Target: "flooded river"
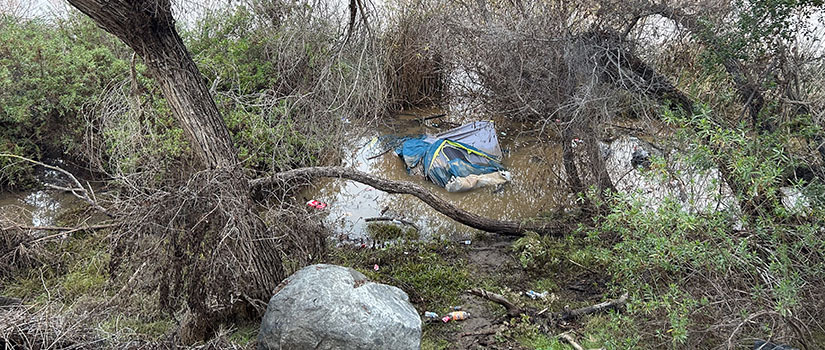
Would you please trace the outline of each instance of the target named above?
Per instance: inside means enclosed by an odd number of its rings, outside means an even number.
[[[365,130],[354,130],[355,137],[351,145],[346,145],[344,165],[387,179],[412,182],[422,186],[462,209],[488,217],[503,220],[513,220],[532,217],[541,212],[556,208],[558,204],[568,201],[566,191],[559,191],[561,180],[551,164],[559,164],[560,149],[551,142],[539,143],[535,133],[511,129],[506,125],[497,123],[498,136],[504,154],[503,165],[512,173],[512,181],[500,189],[484,188],[462,193],[450,193],[420,176],[407,174],[403,161],[392,151],[370,160],[377,152],[367,146],[374,137],[391,134],[402,136],[437,133],[449,129],[441,125],[455,126],[472,121],[453,117],[433,119],[431,123],[422,121],[422,116],[433,115],[434,111],[422,111],[415,114],[398,115],[391,125]],[[461,239],[471,237],[476,230],[458,223],[437,212],[413,196],[383,193],[368,186],[352,181],[336,179],[324,179],[302,193],[303,198],[318,200],[329,205],[318,212],[326,224],[342,237],[357,240],[366,237],[366,218],[386,216],[413,222],[422,229],[422,236]]]

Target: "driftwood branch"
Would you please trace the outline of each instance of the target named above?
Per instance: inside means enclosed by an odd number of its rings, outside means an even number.
[[[617,299],[607,301],[594,305],[572,310],[567,310],[552,314],[552,318],[566,321],[578,318],[578,317],[617,308],[623,306],[627,301],[629,294],[625,293]]]
[[[393,150],[393,148],[387,148],[387,149],[375,155],[371,156],[365,159],[370,160],[371,160],[382,156],[387,153]]]
[[[528,230],[543,234],[560,236],[570,231],[569,225],[559,221],[541,221],[537,220],[517,221],[509,221],[495,220],[465,211],[418,185],[407,182],[388,180],[353,169],[342,167],[307,167],[276,173],[270,176],[251,180],[248,184],[256,191],[278,184],[298,180],[310,180],[323,177],[347,179],[365,184],[382,191],[393,194],[408,194],[416,197],[437,211],[462,224],[484,231],[506,235],[519,236]]]
[[[524,308],[520,308],[503,296],[498,294],[479,289],[467,290],[467,293],[478,296],[499,304],[506,308],[508,316],[513,317],[524,314],[537,318],[541,317],[550,319],[553,321],[568,321],[586,315],[618,308],[626,304],[628,297],[628,292],[618,298],[593,305],[572,310],[565,310],[560,312],[545,314],[543,309],[541,312],[529,307]]]
[[[507,311],[507,315],[510,317],[515,317],[525,312],[520,308],[511,302],[506,298],[504,296],[481,289],[472,289],[467,291],[467,293],[478,296],[491,301],[499,304],[505,307]]]
[[[585,350],[570,334],[569,332],[566,332],[559,334],[559,338],[565,341],[569,344],[576,350]]]

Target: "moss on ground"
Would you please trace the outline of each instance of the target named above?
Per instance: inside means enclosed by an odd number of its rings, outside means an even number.
[[[397,241],[395,240],[411,241],[419,239],[419,231],[412,227],[403,227],[395,224],[379,223],[371,223],[367,225],[367,232],[374,241],[380,242]]]
[[[466,253],[453,243],[443,241],[429,242],[411,241],[393,244],[377,249],[363,248],[351,246],[337,248],[331,251],[328,262],[357,269],[375,281],[396,286],[407,292],[412,303],[422,312],[426,309],[457,304],[461,293],[471,285],[471,279],[467,265]],[[374,270],[377,264],[379,270]]]

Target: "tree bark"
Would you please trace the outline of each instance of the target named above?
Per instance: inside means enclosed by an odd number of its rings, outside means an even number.
[[[589,157],[590,167],[597,184],[600,196],[604,196],[607,191],[616,192],[615,186],[609,176],[599,142],[596,131],[591,125],[587,125],[585,129],[585,140],[584,145],[586,148],[587,156]]]
[[[462,224],[484,231],[506,235],[519,236],[528,231],[557,236],[570,232],[571,228],[564,223],[555,221],[530,220],[526,221],[503,221],[487,218],[461,209],[432,193],[422,187],[412,183],[388,180],[349,168],[339,167],[310,167],[295,169],[274,174],[270,176],[251,180],[250,185],[255,191],[277,184],[301,179],[309,180],[321,177],[338,178],[343,178],[369,185],[379,190],[393,194],[407,194],[415,196],[437,211]]]
[[[583,184],[579,175],[578,168],[575,161],[575,155],[573,145],[574,139],[573,134],[569,127],[562,131],[562,157],[567,183],[572,193],[577,194],[585,192],[585,187]]]
[[[257,299],[266,300],[271,294],[271,290],[285,277],[280,255],[280,245],[254,210],[255,206],[250,194],[248,181],[239,165],[237,153],[228,130],[210,94],[206,83],[176,30],[170,0],[68,0],[70,4],[93,19],[103,29],[119,38],[141,56],[148,67],[150,75],[156,80],[174,115],[184,130],[201,165],[207,169],[214,169],[215,177],[220,180],[214,189],[214,193],[225,193],[227,197],[224,201],[233,201],[233,213],[218,218],[224,223],[213,223],[186,233],[191,237],[203,237],[202,253],[213,261],[228,257],[240,260],[241,268],[235,269],[231,266],[211,266],[211,262],[200,259],[189,260],[189,265],[177,267],[188,270],[193,276],[187,276],[185,297],[191,313],[186,317],[179,331],[184,343],[192,343],[209,337],[230,310],[242,308]],[[240,299],[227,296],[235,294],[249,296]],[[222,235],[221,227],[226,227],[231,234]],[[202,215],[197,212],[189,212],[182,215]],[[193,253],[184,250],[183,255]]]
[[[153,78],[157,80],[163,94],[190,141],[192,147],[202,164],[207,168],[230,167],[238,164],[237,154],[229,133],[211,96],[205,81],[189,54],[175,27],[175,20],[171,14],[171,0],[67,0],[72,5],[90,17],[103,29],[119,38],[141,56],[148,67]]]

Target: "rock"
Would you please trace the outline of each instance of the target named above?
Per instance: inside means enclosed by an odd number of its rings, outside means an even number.
[[[753,348],[755,350],[797,350],[799,349],[788,345],[771,343],[763,340],[755,340]]]
[[[808,198],[801,189],[793,187],[780,187],[781,201],[786,210],[792,214],[806,216],[811,209],[811,205]]]
[[[665,171],[650,171],[651,157],[663,158],[665,153],[652,144],[632,136],[621,136],[609,144],[610,151],[606,152],[605,165],[609,175],[618,191],[633,194],[635,198],[640,200],[647,209],[656,210],[663,202],[665,198],[674,198],[680,202],[683,209],[692,212],[705,212],[709,210],[727,210],[738,211],[738,206],[731,190],[721,178],[719,170],[713,167],[703,168],[692,164],[684,155],[675,151],[668,153]]]
[[[319,264],[303,268],[282,282],[270,300],[258,335],[258,349],[419,349],[421,338],[421,319],[411,304],[406,293],[395,287],[369,281],[366,276],[350,268],[332,265]]]

